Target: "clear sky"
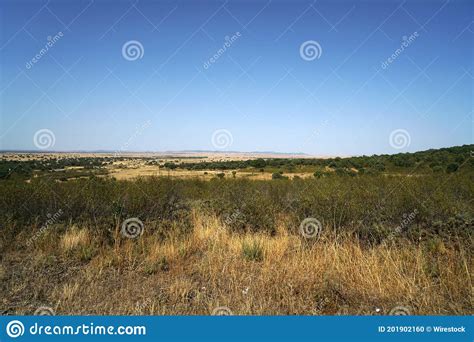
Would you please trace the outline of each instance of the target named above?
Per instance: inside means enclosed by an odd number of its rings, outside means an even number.
[[[1,0],[0,64],[0,150],[120,150],[143,151],[198,150],[302,152],[315,155],[351,155],[406,152],[473,143],[473,1],[467,1],[259,1],[71,1],[47,1]],[[48,143],[37,142],[43,132],[50,134]]]

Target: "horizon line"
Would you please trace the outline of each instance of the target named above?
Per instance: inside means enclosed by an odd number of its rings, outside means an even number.
[[[341,157],[345,158],[367,156],[387,155],[406,154],[411,154],[420,152],[424,152],[432,150],[437,150],[449,148],[468,146],[474,145],[473,143],[469,144],[458,145],[436,148],[430,148],[425,150],[421,150],[413,152],[406,152],[400,151],[392,153],[378,154],[373,154],[369,155],[365,154],[359,155],[322,155],[318,156],[301,152],[287,152],[265,151],[238,151],[200,150],[178,150],[156,151],[144,150],[146,151],[133,151],[111,150],[0,150],[0,154],[15,153],[47,154],[62,153],[81,153],[88,154],[86,153],[95,154],[115,154],[119,155],[124,154],[169,154],[202,153],[225,154],[252,154],[259,155],[257,154],[301,156],[316,158],[330,158]]]

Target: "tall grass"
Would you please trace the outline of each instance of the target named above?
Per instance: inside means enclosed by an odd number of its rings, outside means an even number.
[[[4,294],[0,308],[2,313],[32,313],[37,306],[46,305],[63,314],[210,314],[215,307],[226,306],[236,314],[387,314],[392,307],[402,305],[415,314],[472,314],[473,226],[472,215],[473,175],[454,175],[448,179],[429,176],[404,178],[379,176],[335,177],[306,180],[249,181],[234,179],[209,181],[151,178],[134,181],[117,181],[105,179],[80,180],[60,183],[35,180],[29,182],[3,181],[0,185],[0,223],[2,227],[0,270],[0,292]],[[144,233],[133,240],[120,234],[122,221],[131,217],[140,219],[144,225]],[[309,216],[321,222],[322,231],[318,239],[307,238],[300,233],[300,223]]]
[[[272,235],[257,233],[232,233],[221,220],[214,216],[208,216],[194,212],[192,216],[193,232],[178,239],[163,240],[152,234],[143,235],[139,240],[122,239],[120,247],[102,245],[91,260],[84,260],[80,253],[83,239],[81,231],[54,233],[49,244],[38,244],[19,259],[12,253],[5,256],[2,262],[7,271],[2,280],[1,290],[5,295],[2,307],[9,313],[31,313],[36,306],[48,304],[61,314],[210,314],[215,307],[226,306],[235,314],[306,314],[388,314],[392,307],[403,305],[414,314],[469,314],[472,309],[471,277],[472,271],[472,254],[464,243],[418,245],[407,240],[385,243],[368,249],[351,235],[343,234],[336,238],[333,232],[323,234],[317,242],[311,243],[301,237],[288,233],[289,229],[283,222],[279,223],[276,233]],[[55,248],[59,241],[67,250]],[[29,285],[18,291],[22,284]]]

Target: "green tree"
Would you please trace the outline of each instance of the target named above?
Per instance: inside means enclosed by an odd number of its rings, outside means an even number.
[[[324,174],[324,172],[320,170],[318,170],[314,172],[313,176],[316,178],[321,178]]]

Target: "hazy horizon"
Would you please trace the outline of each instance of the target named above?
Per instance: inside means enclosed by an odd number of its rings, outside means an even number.
[[[5,1],[0,6],[2,19],[0,40],[0,150],[69,151],[222,151],[274,151],[280,153],[337,156],[391,154],[470,144],[473,140],[472,111],[473,78],[472,61],[472,4],[467,1],[394,2],[291,2],[271,1],[233,2],[206,1],[205,5],[186,2],[122,1],[112,4],[106,1],[79,1],[71,3],[56,1]]]
[[[67,150],[13,150],[4,150],[0,149],[0,153],[42,153],[46,154],[63,153],[65,154],[70,153],[95,154],[115,154],[119,155],[136,154],[159,154],[163,155],[168,154],[168,155],[177,154],[202,154],[206,153],[211,154],[222,154],[263,155],[303,156],[314,158],[330,158],[339,157],[344,158],[348,157],[369,156],[373,156],[378,154],[365,154],[343,155],[342,154],[336,155],[323,154],[317,155],[301,152],[289,152],[267,151],[245,151],[227,150],[223,151],[215,150],[142,150]],[[454,147],[459,147],[472,144],[463,144],[465,145],[448,146],[439,148],[415,151],[410,153],[422,152],[429,150],[435,150]],[[386,153],[389,155],[397,154],[403,152]]]

